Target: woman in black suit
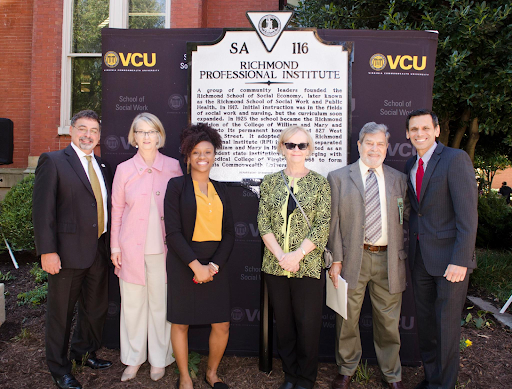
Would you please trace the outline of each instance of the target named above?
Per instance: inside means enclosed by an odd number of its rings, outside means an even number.
[[[228,273],[225,267],[234,243],[234,229],[231,209],[225,185],[209,179],[209,174],[214,162],[216,150],[221,147],[222,141],[218,132],[207,125],[202,123],[185,128],[181,136],[181,151],[185,158],[189,175],[173,178],[168,183],[164,204],[166,236],[168,248],[167,261],[168,283],[168,319],[171,323],[171,340],[180,375],[177,385],[180,389],[192,389],[193,385],[188,369],[188,325],[211,324],[208,365],[204,380],[214,389],[225,389],[229,387],[217,377],[217,369],[224,353],[229,335],[230,306]]]

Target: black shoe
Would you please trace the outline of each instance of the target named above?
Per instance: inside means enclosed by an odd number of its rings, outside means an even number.
[[[82,389],[81,385],[71,373],[64,375],[60,377],[56,377],[52,376],[52,378],[58,388],[65,389]]]
[[[414,389],[427,389],[429,384],[428,385],[428,381],[424,380],[422,381],[418,384],[416,385]]]
[[[88,359],[84,360],[80,358],[76,358],[75,361],[78,365],[81,365],[89,367],[96,370],[101,370],[110,368],[112,366],[112,362],[94,357],[89,357]]]
[[[214,389],[229,389],[229,386],[223,382],[219,381],[215,383],[214,383],[213,387],[208,381],[206,375],[205,376],[204,381],[205,381],[207,385]]]
[[[295,384],[288,381],[286,381],[278,388],[281,389],[294,389],[295,385]]]

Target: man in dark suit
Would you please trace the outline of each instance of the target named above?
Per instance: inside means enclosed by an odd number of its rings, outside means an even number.
[[[359,363],[362,353],[359,330],[359,318],[367,286],[371,297],[375,348],[378,362],[387,386],[392,389],[403,389],[401,370],[399,323],[403,291],[406,287],[406,275],[403,222],[408,212],[406,175],[383,164],[387,150],[389,134],[386,125],[369,122],[364,125],[359,134],[358,148],[360,157],[355,163],[329,173],[328,178],[331,188],[331,222],[329,245],[334,255],[334,262],[328,274],[337,288],[339,273],[348,283],[347,321],[338,314],[336,320],[336,360],[339,373],[331,384],[332,389],[347,389]]]
[[[409,253],[416,307],[420,350],[426,378],[415,388],[442,389],[453,389],[456,384],[459,366],[460,319],[467,292],[469,273],[476,267],[475,246],[478,219],[477,210],[477,187],[473,165],[468,155],[464,151],[447,147],[435,141],[440,132],[437,115],[428,110],[416,110],[409,114],[406,123],[406,135],[416,149],[418,154],[407,161],[405,171],[408,177],[408,191],[411,208],[409,223]]]
[[[71,359],[94,369],[104,369],[111,366],[111,362],[97,358],[95,352],[101,345],[102,331],[108,307],[107,282],[108,256],[108,215],[110,208],[111,172],[93,152],[100,139],[100,124],[98,116],[94,111],[86,110],[78,113],[72,118],[70,128],[71,144],[62,150],[42,154],[37,165],[33,194],[33,218],[36,249],[41,258],[42,269],[49,273],[46,327],[46,358],[53,380],[59,388],[82,388],[80,384],[71,373],[71,363],[67,356],[70,331],[75,304],[78,300],[78,315],[71,345]]]

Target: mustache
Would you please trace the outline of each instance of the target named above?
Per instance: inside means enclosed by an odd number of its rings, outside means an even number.
[[[93,139],[87,136],[83,136],[79,138],[79,141],[86,141],[93,142]]]

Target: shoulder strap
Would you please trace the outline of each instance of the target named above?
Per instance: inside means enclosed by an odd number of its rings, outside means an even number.
[[[311,229],[311,225],[303,209],[291,190],[284,175],[283,171],[281,171],[281,175],[286,186],[290,194],[295,201],[300,210],[304,217],[307,223],[309,228]]]

